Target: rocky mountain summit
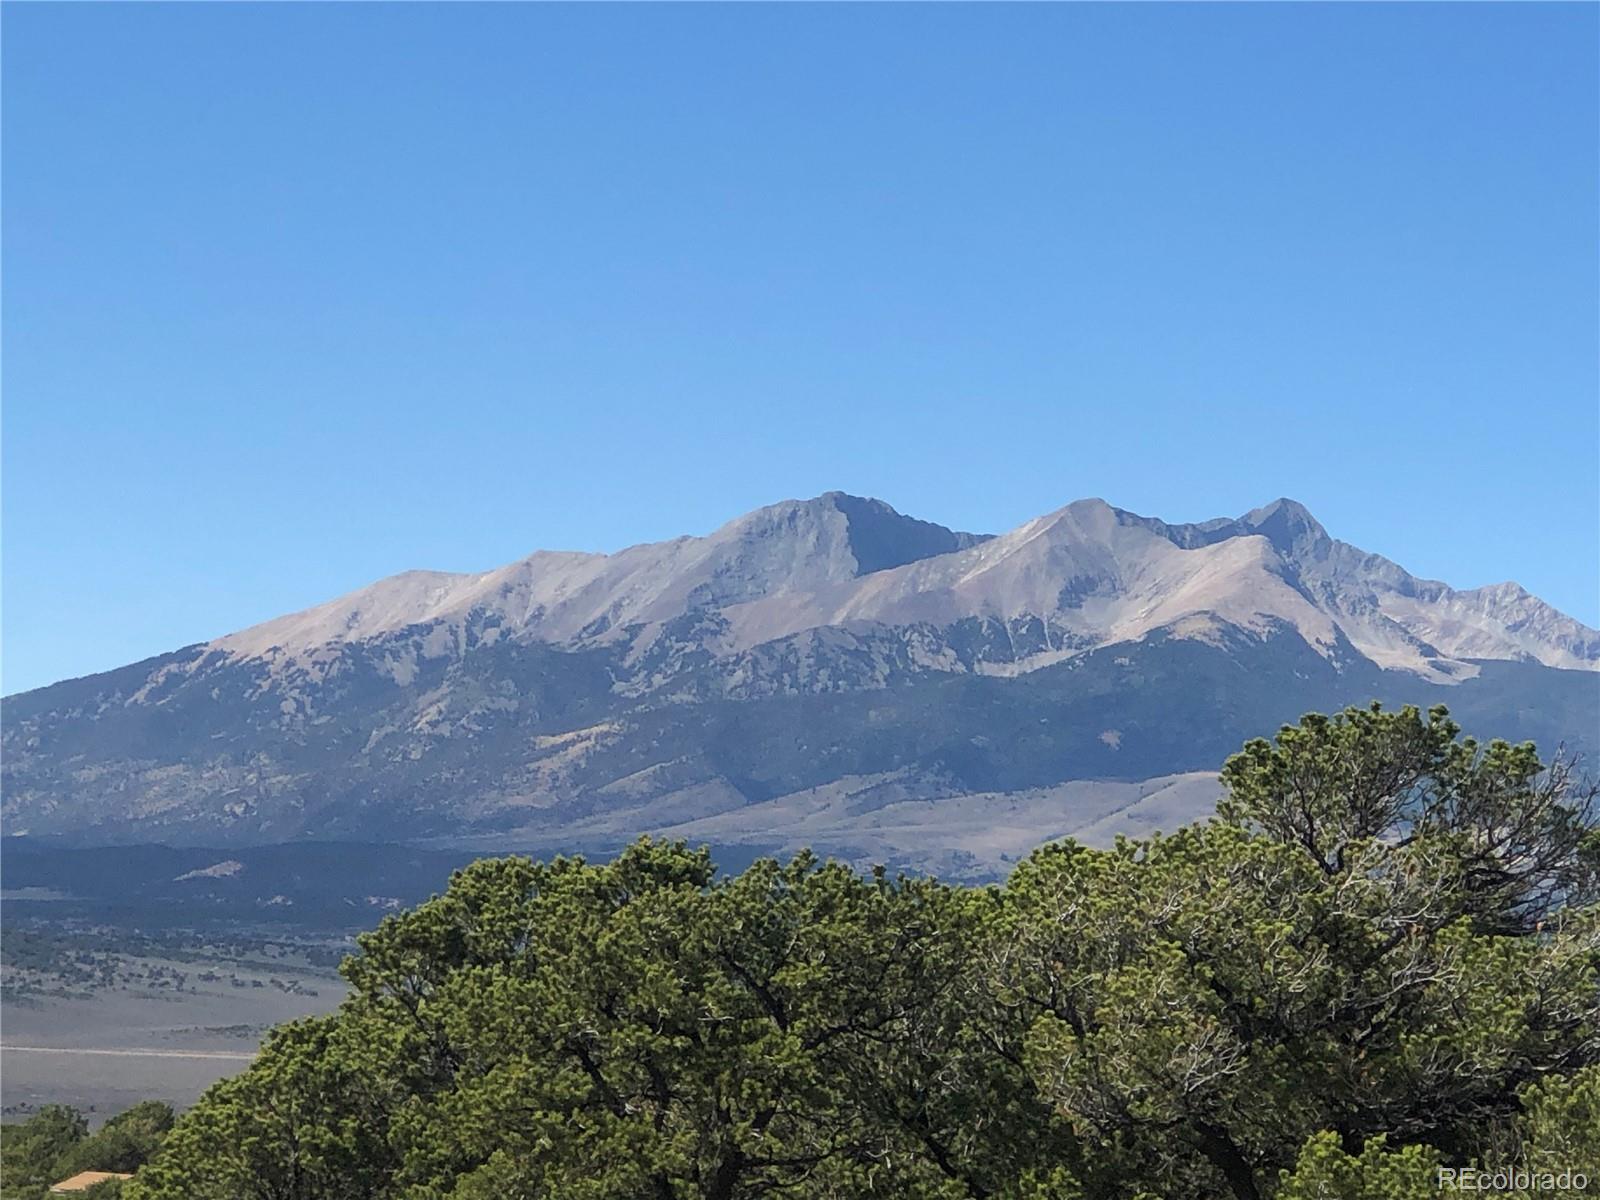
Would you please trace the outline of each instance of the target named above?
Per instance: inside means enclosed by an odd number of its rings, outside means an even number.
[[[84,844],[133,840],[241,846],[311,837],[544,847],[599,844],[648,829],[726,842],[813,845],[959,870],[968,858],[993,865],[1046,837],[1176,825],[1211,802],[1213,769],[1241,741],[1311,709],[1372,700],[1449,704],[1471,729],[1583,746],[1600,720],[1600,635],[1510,583],[1459,592],[1332,538],[1301,504],[1282,499],[1239,517],[1178,526],[1083,499],[998,536],[958,532],[902,515],[881,501],[833,493],[761,508],[710,533],[603,554],[542,552],[483,574],[408,571],[317,607],[129,667],[11,697],[3,709],[7,832],[59,835]]]

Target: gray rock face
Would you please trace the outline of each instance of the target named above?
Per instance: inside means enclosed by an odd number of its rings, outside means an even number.
[[[1011,855],[1032,836],[1095,835],[1204,808],[1214,793],[1204,776],[1243,741],[1311,710],[1369,701],[1449,703],[1472,731],[1583,747],[1600,724],[1600,635],[1510,584],[1458,592],[1332,538],[1302,506],[1284,499],[1237,518],[1174,526],[1088,499],[996,536],[961,533],[901,515],[882,502],[834,493],[759,509],[711,533],[604,554],[542,553],[482,574],[405,573],[312,609],[140,664],[10,698],[2,713],[7,832],[61,835],[82,843],[136,841],[243,846],[309,837],[537,846],[597,845],[649,829],[774,846],[804,836],[831,849],[949,867]]]

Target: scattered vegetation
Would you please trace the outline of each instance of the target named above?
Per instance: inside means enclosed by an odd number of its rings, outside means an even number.
[[[177,930],[151,935],[97,925],[81,928],[39,921],[9,922],[0,946],[0,987],[6,1003],[29,1003],[51,998],[84,998],[104,990],[194,991],[197,983],[228,983],[235,987],[270,987],[293,994],[316,996],[317,991],[298,979],[270,977],[266,982],[238,976],[234,968],[281,971],[287,968],[326,972],[337,964],[342,952],[323,941],[305,940],[290,942],[237,935],[226,938]]]

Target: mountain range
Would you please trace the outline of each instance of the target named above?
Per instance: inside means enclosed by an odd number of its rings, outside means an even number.
[[[1510,583],[1458,591],[1331,537],[1303,506],[1284,498],[1239,517],[1176,525],[1084,499],[999,535],[963,533],[905,516],[878,500],[831,493],[761,508],[710,533],[603,554],[542,552],[483,574],[408,571],[314,608],[129,666],[8,698],[1,712],[6,831],[89,845],[257,846],[301,840],[388,841],[467,849],[603,847],[645,830],[727,845],[819,848],[953,873],[991,874],[1045,838],[1168,829],[1205,812],[1216,797],[1215,769],[1228,753],[1306,712],[1365,702],[1447,704],[1469,732],[1592,750],[1600,723],[1600,634]]]

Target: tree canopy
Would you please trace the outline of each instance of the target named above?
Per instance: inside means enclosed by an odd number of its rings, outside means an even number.
[[[134,1172],[153,1155],[174,1123],[173,1109],[165,1103],[153,1100],[140,1102],[109,1120],[91,1135],[87,1118],[75,1108],[57,1104],[45,1105],[26,1121],[0,1126],[0,1200],[40,1200],[54,1183],[84,1171]],[[117,1196],[120,1184],[109,1180],[92,1190],[95,1197]]]
[[[1246,748],[1222,768],[1226,798],[1211,822],[1097,851],[1068,841],[1038,849],[1002,887],[972,888],[856,870],[804,854],[721,878],[706,851],[643,839],[610,861],[485,859],[456,874],[445,893],[365,934],[343,969],[353,991],[336,1014],[280,1027],[248,1070],[211,1088],[124,1192],[135,1200],[534,1199],[906,1198],[1234,1197],[1238,1200],[1437,1196],[1440,1169],[1585,1170],[1600,1189],[1600,943],[1594,793],[1565,761],[1543,764],[1532,747],[1463,740],[1445,712],[1371,708],[1306,719]]]

